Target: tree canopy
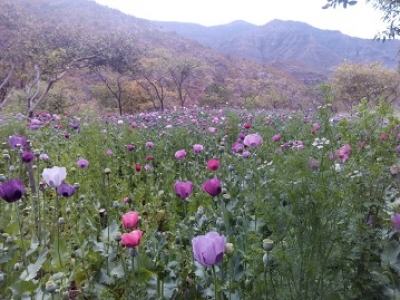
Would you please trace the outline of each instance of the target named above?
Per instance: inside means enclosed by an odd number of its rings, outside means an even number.
[[[400,36],[400,0],[366,0],[366,2],[371,4],[375,9],[382,11],[383,14],[382,19],[388,25],[387,29],[381,32],[376,38],[384,40],[387,39],[393,39]],[[355,5],[359,1],[349,0],[325,0],[328,2],[321,8],[325,9],[333,7],[341,6],[345,8]]]

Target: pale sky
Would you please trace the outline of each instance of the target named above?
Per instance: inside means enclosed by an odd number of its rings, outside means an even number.
[[[263,25],[274,19],[301,21],[321,29],[339,30],[343,33],[351,36],[365,38],[372,38],[380,31],[387,27],[381,22],[382,12],[374,10],[371,3],[366,4],[364,0],[359,0],[357,4],[346,9],[339,7],[335,9],[330,8],[325,10],[321,9],[327,0],[202,0],[94,0],[98,3],[116,9],[133,16],[149,20],[189,22],[209,26],[226,24],[236,20],[243,20],[256,25]]]

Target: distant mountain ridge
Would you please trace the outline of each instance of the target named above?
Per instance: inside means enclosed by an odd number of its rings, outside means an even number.
[[[338,31],[326,30],[319,29],[303,22],[293,21],[272,20],[267,24],[259,26],[242,21],[236,21],[223,25],[209,27],[188,23],[152,21],[162,30],[173,31],[184,37],[195,40],[202,44],[231,56],[273,65],[279,68],[279,62],[286,64],[291,61],[317,73],[325,74],[333,67],[345,60],[360,62],[367,62],[378,61],[388,68],[397,69],[398,65],[398,52],[400,48],[400,41],[396,40],[381,42],[371,39],[364,39],[347,36]]]

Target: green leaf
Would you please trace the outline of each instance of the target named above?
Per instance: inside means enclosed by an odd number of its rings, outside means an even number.
[[[119,227],[115,220],[113,220],[108,226],[108,227],[102,230],[101,239],[101,241],[106,242],[107,242],[114,239],[115,234],[119,231]]]
[[[29,264],[26,270],[24,270],[20,276],[20,279],[25,281],[29,281],[36,277],[37,273],[42,267],[43,263],[46,261],[48,252],[49,252],[47,248],[43,248],[37,260],[34,264]]]
[[[125,274],[124,269],[122,263],[117,264],[110,272],[110,275],[114,277],[119,279],[125,276]]]
[[[12,291],[14,297],[19,297],[23,295],[25,293],[31,293],[36,289],[39,284],[32,281],[16,281],[11,285],[9,289]]]

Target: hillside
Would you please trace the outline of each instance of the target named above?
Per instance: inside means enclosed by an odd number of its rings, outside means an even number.
[[[174,33],[161,30],[152,22],[130,16],[88,0],[53,1],[49,0],[15,0],[7,2],[17,11],[23,11],[25,18],[42,25],[35,27],[35,31],[52,31],[59,43],[67,43],[62,47],[70,47],[76,42],[72,33],[66,42],[56,35],[76,31],[78,35],[84,33],[87,40],[101,36],[109,38],[120,35],[132,40],[137,50],[138,68],[137,72],[125,77],[131,81],[136,81],[154,107],[165,108],[177,105],[203,105],[218,106],[227,104],[266,107],[307,107],[315,98],[308,87],[302,80],[272,66],[267,66],[258,62],[236,58]],[[92,72],[88,73],[87,69],[78,67],[73,73],[68,67],[63,68],[68,75],[63,78],[64,83],[86,92],[85,101],[89,101],[92,96],[89,92],[103,83]],[[179,90],[172,76],[174,72],[181,76],[185,73],[179,68],[190,67],[190,78],[180,83]],[[95,41],[99,47],[103,47],[102,40]],[[48,51],[47,55],[54,55],[55,51]],[[49,36],[44,32],[39,32],[43,37]],[[226,35],[224,28],[219,35]],[[162,90],[162,102],[158,98]],[[36,47],[49,47],[44,44]],[[113,72],[108,72],[112,79]],[[29,63],[35,65],[34,60]],[[28,70],[20,72],[32,72]]]
[[[224,25],[208,27],[197,25],[173,22],[154,22],[160,29],[174,32],[187,38],[192,39],[228,55],[264,63],[271,63],[275,67],[279,67],[279,63],[295,62],[302,65],[318,74],[324,74],[332,68],[345,60],[360,62],[368,62],[377,61],[392,69],[397,69],[398,57],[397,53],[400,48],[400,41],[396,40],[386,41],[385,43],[367,39],[356,38],[345,35],[339,31],[323,30],[315,28],[305,23],[293,21],[274,20],[262,26],[257,26],[241,21],[237,21]]]

